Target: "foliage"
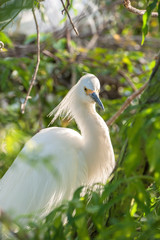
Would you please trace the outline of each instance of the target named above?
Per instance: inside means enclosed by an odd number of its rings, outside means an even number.
[[[150,17],[153,11],[156,7],[158,4],[158,0],[154,0],[153,2],[149,4],[144,15],[143,16],[143,20],[142,35],[142,43],[143,45],[146,36],[148,32],[149,22]],[[158,10],[158,18],[160,22],[160,17],[159,12]],[[160,1],[159,4],[160,6]],[[159,6],[158,7],[159,9]]]
[[[125,11],[124,15],[124,8],[118,6],[117,11],[123,22],[128,21],[122,30],[118,22],[113,27],[109,33],[116,39],[116,46],[110,47],[98,43],[93,49],[87,49],[87,45],[81,44],[75,39],[70,42],[66,37],[59,39],[54,39],[52,34],[41,34],[41,46],[48,50],[52,54],[48,55],[41,51],[41,61],[36,83],[32,90],[32,97],[28,102],[25,114],[21,115],[20,106],[26,95],[36,63],[36,54],[28,50],[35,42],[35,36],[28,36],[21,42],[28,51],[20,56],[12,55],[12,51],[16,40],[4,33],[0,33],[0,40],[4,42],[7,51],[2,53],[0,61],[0,167],[0,178],[5,173],[26,141],[40,129],[47,126],[50,121],[46,116],[62,99],[72,84],[71,79],[75,82],[74,75],[78,80],[86,72],[91,72],[99,77],[102,87],[101,97],[105,107],[105,112],[100,112],[105,121],[111,117],[134,90],[127,80],[129,78],[138,90],[148,79],[155,64],[153,56],[157,51],[152,45],[152,49],[144,44],[143,48],[136,49],[138,42],[127,40],[127,47],[121,45],[121,38],[140,33],[136,17]],[[23,239],[94,239],[111,239],[116,240],[135,239],[160,239],[160,190],[159,186],[160,180],[160,155],[159,151],[160,139],[160,101],[159,97],[160,87],[160,71],[159,69],[140,99],[135,99],[129,107],[110,128],[111,136],[117,162],[117,168],[109,182],[104,186],[100,184],[86,189],[82,187],[75,192],[72,200],[64,203],[52,211],[44,220],[36,220],[29,217],[29,226],[25,227],[20,225],[20,221],[15,221],[19,235]],[[149,1],[146,14],[143,18],[143,30],[144,38],[147,33],[146,29],[151,13],[154,8],[152,4],[159,1]],[[5,4],[11,1],[3,1],[1,10],[8,11]],[[32,8],[31,1],[26,1],[27,6],[23,4],[23,8]],[[56,125],[63,126],[69,123],[57,120]],[[152,36],[158,36],[156,27],[152,32]],[[75,123],[71,122],[69,126],[77,130]],[[108,28],[103,34],[102,38],[108,35]],[[7,15],[7,21],[15,15]],[[12,4],[19,4],[18,1],[12,1]],[[113,1],[104,1],[109,5]],[[152,22],[150,18],[150,25],[153,26]],[[71,52],[68,45],[72,48]],[[135,25],[132,27],[133,21]]]
[[[0,4],[0,30],[3,30],[8,24],[9,23],[23,10],[32,8],[33,4],[33,0],[18,0],[20,1],[12,0],[2,0]]]

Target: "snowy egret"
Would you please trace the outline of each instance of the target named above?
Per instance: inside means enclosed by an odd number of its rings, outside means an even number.
[[[99,182],[105,183],[107,179],[113,170],[115,163],[114,155],[107,125],[96,111],[95,102],[103,109],[103,105],[99,98],[100,84],[98,79],[93,74],[86,74],[71,89],[66,96],[61,102],[50,114],[51,117],[54,113],[53,123],[58,116],[74,118],[77,124],[81,134],[69,128],[51,127],[42,130],[30,139],[26,144],[9,169],[0,181],[0,206],[5,212],[10,213],[12,217],[27,214],[36,214],[41,217],[46,215],[55,207],[64,201],[71,198],[75,189],[82,185],[90,185]]]

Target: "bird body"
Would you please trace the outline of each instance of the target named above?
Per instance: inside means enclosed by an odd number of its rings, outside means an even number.
[[[58,116],[62,115],[74,118],[80,130],[80,133],[68,128],[51,127],[42,130],[30,139],[26,144],[9,169],[0,181],[0,206],[5,212],[10,213],[14,216],[33,213],[43,217],[49,213],[53,208],[57,206],[65,200],[71,199],[75,190],[82,185],[91,185],[98,182],[105,183],[112,171],[115,165],[114,155],[107,125],[96,111],[95,106],[95,101],[103,108],[102,104],[98,97],[98,92],[100,88],[99,80],[93,74],[87,74],[81,78],[78,82],[68,93],[59,105],[52,111],[50,115],[54,114],[53,122]]]

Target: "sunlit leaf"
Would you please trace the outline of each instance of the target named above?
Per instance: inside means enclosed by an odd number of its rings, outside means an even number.
[[[150,17],[152,12],[155,8],[157,4],[158,0],[155,0],[150,4],[149,5],[146,10],[146,11],[143,16],[143,20],[142,33],[142,40],[141,45],[143,45],[145,38],[148,32],[149,24]]]
[[[6,1],[1,4],[0,11],[0,31],[5,28],[5,26],[15,18],[22,10],[26,9],[30,9],[34,6],[33,5],[34,0],[17,0],[19,1],[13,0],[8,0],[6,3]]]
[[[6,44],[10,47],[13,47],[13,43],[10,37],[5,34],[6,33],[0,32],[0,39],[4,44],[5,46]]]

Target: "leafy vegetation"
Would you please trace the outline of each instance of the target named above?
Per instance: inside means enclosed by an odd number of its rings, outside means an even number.
[[[25,114],[21,114],[21,104],[25,98],[36,63],[36,54],[34,50],[36,42],[36,35],[28,36],[24,38],[10,36],[4,32],[0,32],[0,41],[4,42],[6,50],[0,53],[0,170],[0,178],[5,173],[27,140],[42,128],[46,127],[50,121],[47,117],[48,113],[58,104],[65,95],[70,87],[86,72],[90,72],[94,74],[100,79],[102,87],[101,95],[106,111],[100,113],[106,121],[117,111],[124,102],[135,90],[140,88],[149,78],[155,64],[155,56],[159,47],[154,44],[159,38],[159,32],[158,19],[151,18],[151,11],[159,11],[160,2],[156,0],[152,1],[139,1],[139,5],[148,10],[143,16],[143,24],[141,18],[129,12],[123,6],[118,5],[112,10],[112,1],[106,0],[101,3],[106,12],[110,11],[114,20],[111,27],[103,30],[95,46],[89,50],[87,43],[93,36],[89,36],[80,41],[76,38],[69,40],[65,33],[63,38],[55,39],[51,33],[41,34],[41,60],[36,82],[31,93],[32,98],[28,100]],[[155,75],[142,95],[136,99],[131,104],[110,128],[110,132],[117,162],[117,167],[110,180],[103,187],[100,183],[98,189],[90,188],[83,194],[83,186],[75,192],[72,200],[55,209],[43,220],[29,219],[29,227],[24,228],[17,220],[17,239],[86,239],[111,239],[116,240],[135,239],[160,239],[160,154],[159,150],[160,140],[160,68]],[[19,7],[20,1],[14,1],[7,0],[0,3],[0,28],[4,27],[4,20],[8,23],[19,11],[25,8],[32,8],[34,1],[21,1],[23,4]],[[57,120],[56,124],[60,126],[68,126],[78,130],[74,122],[69,124],[61,120]],[[19,55],[15,49],[16,40],[27,50],[21,50]],[[15,12],[10,11],[14,4],[18,4]],[[152,40],[147,40],[148,30]],[[142,36],[143,48],[141,45],[141,26],[143,38]],[[132,37],[139,36],[138,41]],[[8,227],[12,228],[13,221]],[[114,19],[114,10],[117,15]]]

